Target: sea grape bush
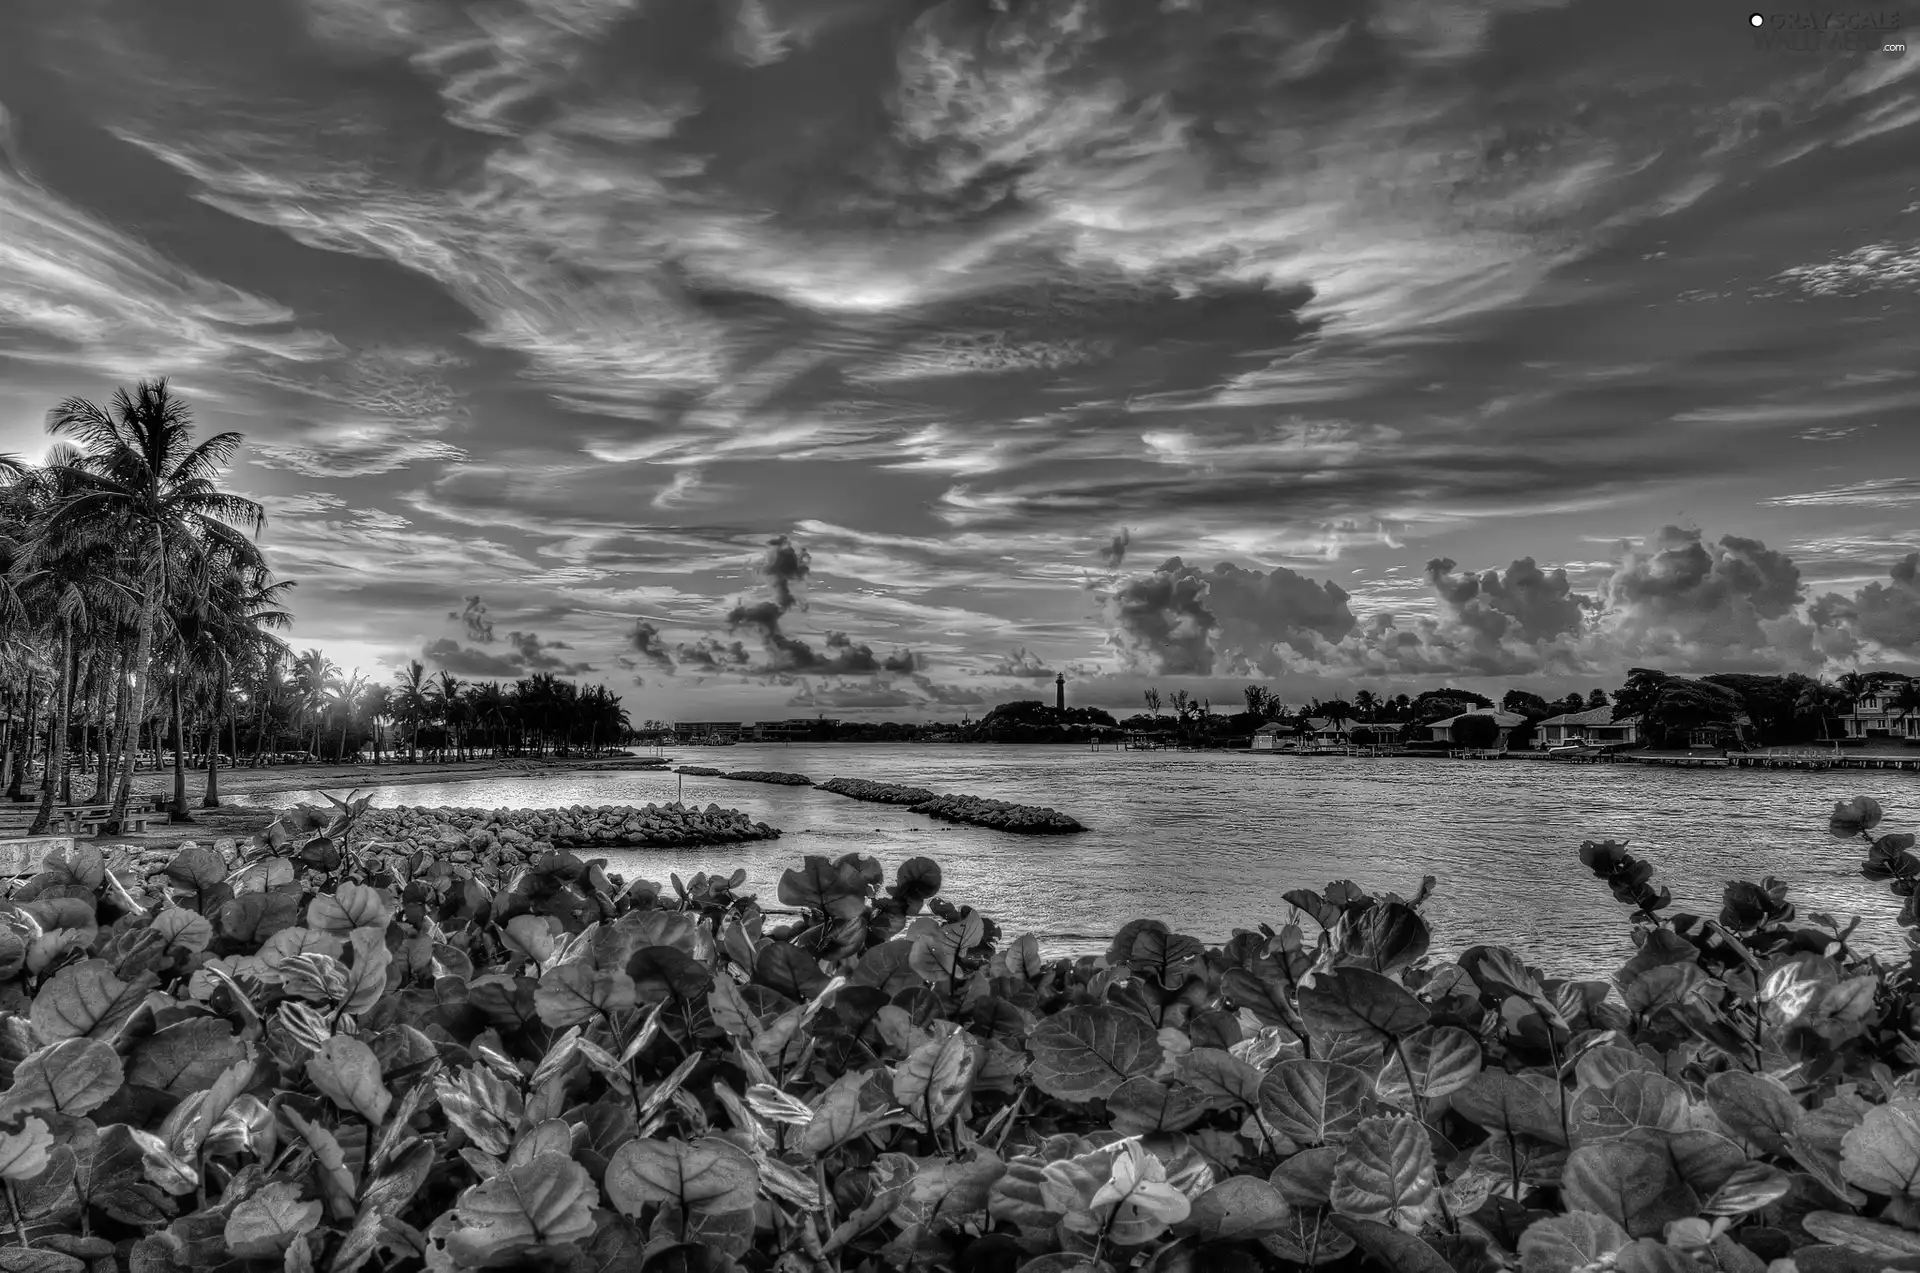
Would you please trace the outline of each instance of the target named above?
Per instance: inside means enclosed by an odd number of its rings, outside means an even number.
[[[1589,842],[1581,858],[1629,907],[1636,951],[1608,980],[1551,978],[1497,944],[1437,958],[1423,910],[1433,879],[1411,897],[1375,896],[1348,882],[1287,893],[1282,921],[1213,946],[1148,919],[1126,924],[1103,955],[1061,960],[945,897],[935,862],[810,857],[778,880],[779,916],[742,891],[744,874],[630,881],[565,851],[454,864],[359,835],[365,801],[337,801],[330,816],[300,811],[239,854],[184,847],[148,876],[85,847],[55,857],[0,906],[0,1159],[4,1269],[301,1270],[532,1268],[565,1271],[1143,1270],[1386,1269],[1409,1273],[1839,1273],[1920,1266],[1920,961],[1891,966],[1850,946],[1854,926],[1795,910],[1779,880],[1729,883],[1717,916],[1682,915],[1622,843]],[[1865,844],[1863,872],[1912,902],[1920,872],[1912,835],[1879,833],[1880,806],[1858,799],[1835,808],[1830,829]]]

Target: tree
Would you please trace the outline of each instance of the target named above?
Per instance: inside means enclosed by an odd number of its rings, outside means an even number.
[[[1905,678],[1894,687],[1888,706],[1894,711],[1903,715],[1913,715],[1920,714],[1920,679]]]
[[[1277,695],[1267,688],[1257,684],[1250,684],[1245,687],[1244,693],[1248,715],[1263,723],[1274,719],[1283,712],[1284,707]]]
[[[453,747],[455,760],[460,759],[460,734],[461,716],[464,703],[462,696],[463,681],[449,671],[442,669],[435,678],[435,705],[445,726]]]
[[[406,668],[395,673],[394,705],[401,718],[409,722],[409,763],[417,763],[417,742],[420,723],[430,712],[432,706],[426,670],[421,662],[416,659],[410,661]]]
[[[116,831],[124,823],[130,798],[137,725],[147,716],[155,628],[182,554],[195,544],[217,544],[241,564],[265,566],[255,545],[242,531],[258,534],[266,519],[259,504],[219,489],[217,481],[242,441],[240,434],[225,431],[195,445],[191,410],[162,380],[140,382],[132,394],[118,389],[108,410],[77,396],[64,401],[48,415],[49,432],[78,442],[82,452],[62,466],[62,478],[73,488],[48,519],[49,529],[113,548],[123,577],[139,594],[134,650],[129,671],[128,706],[119,723],[121,770],[109,817]]]
[[[1524,690],[1514,689],[1506,692],[1500,703],[1501,710],[1526,716],[1533,720],[1543,719],[1554,714],[1554,708],[1541,696]]]
[[[1462,748],[1478,750],[1495,748],[1499,744],[1502,734],[1501,728],[1493,716],[1486,714],[1474,713],[1461,716],[1455,720],[1450,730],[1452,742]]]
[[[1609,697],[1606,691],[1600,688],[1596,688],[1589,692],[1586,702],[1586,709],[1591,710],[1604,707],[1609,705]]]
[[[1157,717],[1160,713],[1162,705],[1161,697],[1157,687],[1149,687],[1144,692],[1143,697],[1146,705],[1152,714]]]
[[[1848,707],[1849,701],[1845,691],[1822,680],[1810,680],[1802,688],[1794,704],[1795,712],[1800,718],[1813,722],[1818,731],[1818,737],[1824,741],[1833,737],[1833,725]]]
[[[1382,703],[1371,690],[1361,689],[1355,693],[1352,701],[1354,710],[1361,721],[1372,721],[1377,717]]]

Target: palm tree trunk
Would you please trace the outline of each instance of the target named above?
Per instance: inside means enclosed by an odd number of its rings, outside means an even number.
[[[225,690],[223,685],[216,690],[208,734],[206,774],[206,784],[201,807],[205,809],[216,809],[221,807],[218,783],[219,731],[225,712]]]
[[[173,758],[174,781],[173,820],[179,823],[190,823],[194,821],[188,812],[187,805],[185,767],[185,739],[179,682],[177,673],[171,680],[170,688],[172,719],[175,744]]]
[[[111,647],[102,653],[102,669],[95,688],[93,749],[96,769],[94,789],[88,800],[89,805],[97,805],[105,801],[109,788],[109,744],[108,715],[110,706],[116,705],[119,695],[116,690],[124,691],[124,684],[118,676],[117,650]]]
[[[25,722],[18,747],[18,759],[8,781],[7,796],[11,801],[23,801],[22,785],[25,773],[31,762],[37,714],[37,701],[34,694],[35,673],[29,670],[24,704]]]
[[[60,683],[56,688],[55,708],[58,722],[50,726],[49,752],[41,787],[40,805],[28,835],[43,835],[50,826],[60,772],[63,767],[66,750],[68,714],[71,697],[71,669],[72,655],[70,630],[63,625],[61,634]]]
[[[122,771],[119,776],[110,815],[115,833],[121,830],[131,798],[134,753],[138,740],[138,730],[147,710],[146,686],[151,674],[152,641],[160,596],[165,588],[165,545],[156,528],[155,539],[160,559],[155,563],[160,575],[159,581],[150,580],[145,590],[132,667],[134,679],[129,691],[129,710],[122,724]]]

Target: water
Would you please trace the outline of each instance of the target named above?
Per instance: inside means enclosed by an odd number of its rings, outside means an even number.
[[[613,870],[654,879],[746,867],[749,890],[773,906],[779,873],[808,854],[870,853],[889,866],[918,853],[940,861],[949,899],[977,906],[1012,932],[1035,931],[1052,950],[1096,950],[1125,919],[1152,915],[1208,941],[1287,914],[1283,891],[1348,878],[1371,890],[1412,893],[1427,872],[1440,878],[1427,910],[1440,950],[1500,941],[1555,971],[1599,973],[1627,953],[1625,910],[1577,861],[1582,839],[1628,839],[1672,891],[1676,908],[1716,914],[1725,880],[1780,875],[1800,909],[1867,917],[1858,938],[1889,952],[1900,950],[1895,899],[1857,874],[1861,844],[1834,840],[1824,828],[1833,800],[1863,793],[1888,809],[1888,830],[1920,827],[1920,773],[1892,771],[1671,770],[1647,766],[1283,756],[1253,753],[1085,751],[1070,746],[771,744],[681,751],[680,763],[876,779],[1057,808],[1090,828],[1077,836],[1029,837],[940,823],[900,808],[854,801],[817,790],[685,776],[685,800],[737,808],[784,831],[781,840],[694,850],[607,850]],[[677,774],[615,771],[568,775],[495,778],[380,788],[373,803],[494,808],[663,802],[675,799]],[[318,797],[317,791],[236,798],[233,803],[281,806]]]

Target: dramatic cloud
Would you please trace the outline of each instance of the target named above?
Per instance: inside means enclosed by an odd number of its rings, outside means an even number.
[[[465,609],[458,613],[449,613],[448,619],[462,622],[465,626],[468,640],[481,644],[488,644],[494,641],[493,624],[487,613],[487,608],[479,595],[472,595],[465,598]]]
[[[500,677],[593,665],[650,670],[647,715],[726,716],[774,710],[805,681],[875,711],[931,712],[1094,660],[1082,691],[1144,677],[1285,678],[1309,694],[1361,677],[1600,677],[1620,660],[1832,669],[1905,650],[1910,588],[1885,568],[1918,548],[1917,330],[1914,58],[1804,56],[1757,47],[1742,14],[1648,0],[1165,0],[728,1],[712,6],[617,0],[202,0],[0,4],[0,452],[33,453],[50,404],[165,371],[213,427],[247,434],[234,482],[276,508],[263,544],[295,590],[296,632],[350,666],[404,663],[474,591],[533,637],[513,644],[460,617],[438,657]],[[1736,530],[1745,539],[1651,540],[1596,564],[1596,548],[1665,522]]]
[[[636,620],[628,636],[628,642],[631,649],[660,670],[670,673],[674,670],[674,663],[670,652],[662,640],[657,626],[648,620]]]
[[[1040,680],[1054,680],[1058,671],[1023,647],[1013,650],[1003,659],[981,669],[983,675]]]
[[[1893,652],[1911,656],[1920,655],[1920,551],[1904,557],[1890,568],[1889,583],[1870,582],[1849,598],[1830,593],[1819,598],[1812,610],[1818,621],[1849,628],[1863,638]]]

